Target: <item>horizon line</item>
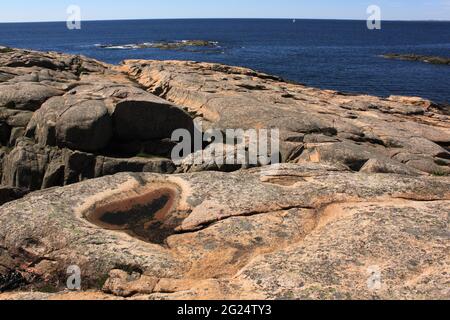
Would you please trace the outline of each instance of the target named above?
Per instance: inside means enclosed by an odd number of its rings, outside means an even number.
[[[108,19],[93,19],[81,20],[81,22],[103,22],[126,21],[132,21],[173,20],[301,20],[314,20],[337,21],[366,21],[366,19],[342,18],[297,18],[293,17],[287,18],[273,18],[260,17],[256,18],[130,18]],[[412,19],[408,20],[404,19],[382,19],[381,22],[450,22],[450,20],[440,19]],[[8,21],[6,22],[0,21],[0,24],[15,24],[38,23],[65,23],[66,20],[40,20],[38,21]]]

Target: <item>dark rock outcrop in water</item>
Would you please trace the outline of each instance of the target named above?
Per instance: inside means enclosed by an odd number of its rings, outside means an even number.
[[[450,58],[446,57],[429,56],[413,54],[386,54],[382,57],[389,59],[403,60],[410,61],[415,61],[433,64],[442,65],[446,65],[450,66]]]
[[[386,99],[362,95],[346,95],[333,91],[310,88],[248,69],[209,63],[129,60],[117,67],[79,56],[12,49],[0,50],[0,204],[6,202],[0,209],[0,291],[6,291],[0,299],[248,299],[449,299],[448,278],[449,267],[448,214],[450,210],[450,119],[441,106],[420,98],[392,96]],[[193,132],[194,121],[202,120],[204,129],[279,129],[282,165],[252,168],[216,165],[212,160],[196,166],[184,161],[177,167],[168,157],[174,145],[169,138],[174,129],[183,128]],[[68,265],[82,268],[82,293],[64,292]],[[50,288],[57,293],[39,293]]]
[[[116,45],[110,45],[112,44],[104,45],[98,45],[98,47],[105,49],[147,49],[152,48],[166,50],[191,50],[195,48],[218,48],[218,43],[213,41],[201,40],[184,40],[180,41],[166,41],[152,42],[132,44]]]

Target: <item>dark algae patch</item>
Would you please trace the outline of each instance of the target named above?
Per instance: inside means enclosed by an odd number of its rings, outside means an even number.
[[[167,237],[175,233],[175,228],[179,225],[180,219],[175,215],[171,215],[176,196],[176,191],[170,188],[161,188],[139,195],[135,195],[118,200],[112,201],[104,205],[99,206],[92,212],[86,215],[87,220],[96,225],[102,228],[110,230],[120,231],[143,241],[158,244],[164,244]]]
[[[15,271],[2,275],[0,275],[0,293],[17,289],[25,285],[27,282],[20,272]]]

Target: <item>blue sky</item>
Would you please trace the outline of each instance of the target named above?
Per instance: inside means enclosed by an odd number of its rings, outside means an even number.
[[[382,19],[387,20],[450,20],[450,0],[325,0],[228,0],[224,1],[204,0],[128,0],[124,1],[98,0],[47,0],[43,1],[29,0],[2,0],[0,7],[0,22],[29,21],[66,21],[66,8],[72,4],[80,6],[83,20],[128,19],[183,18],[300,18],[367,19],[366,8],[374,3],[382,8]]]

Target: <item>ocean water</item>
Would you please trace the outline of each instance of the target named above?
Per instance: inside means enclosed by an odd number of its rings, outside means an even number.
[[[67,30],[65,22],[39,23],[0,24],[0,45],[39,50],[51,50],[85,55],[110,63],[118,63],[125,59],[173,59],[215,62],[248,67],[311,86],[348,92],[373,94],[378,96],[401,95],[421,96],[439,102],[450,103],[450,66],[383,59],[380,55],[388,53],[410,53],[450,57],[450,22],[383,22],[381,30],[368,30],[364,21],[308,20],[228,19],[200,19],[196,20],[147,20],[82,22],[82,30]],[[174,48],[166,50],[149,46],[137,49],[136,44],[165,42],[176,43],[184,40],[207,40],[212,42],[210,46]]]

